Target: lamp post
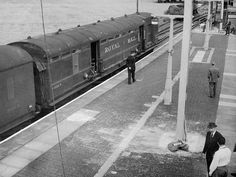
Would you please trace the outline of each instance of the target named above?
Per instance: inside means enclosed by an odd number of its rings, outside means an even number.
[[[209,32],[210,28],[210,20],[211,16],[210,18],[211,14],[210,15],[211,11],[211,4],[209,0],[208,2],[208,13],[206,27],[206,35],[204,43],[204,50],[208,50],[209,48],[209,42],[210,36]]]
[[[183,35],[182,45],[181,56],[180,77],[179,89],[178,104],[177,120],[176,133],[176,138],[179,140],[186,141],[187,136],[186,138],[185,115],[185,111],[186,91],[187,84],[188,66],[189,51],[190,43],[191,32],[192,22],[192,1],[190,0],[185,0],[184,3],[184,16]]]
[[[224,5],[224,0],[221,0],[221,17],[220,30],[222,30],[223,26],[223,19]]]
[[[173,22],[175,18],[183,18],[183,15],[158,15],[158,17],[165,17],[170,19],[170,26],[169,35],[168,56],[167,71],[165,85],[165,89],[164,104],[166,105],[170,105],[172,101],[172,65],[173,47],[173,30],[174,22]]]
[[[171,86],[172,78],[172,63],[173,47],[173,19],[171,16],[170,21],[170,29],[169,34],[170,32],[169,41],[168,57],[167,72],[165,87],[165,91],[164,104],[166,105],[170,105],[172,101],[172,84]]]
[[[139,9],[138,11],[139,7],[139,2],[138,1],[140,0],[136,0],[136,13],[139,13]]]
[[[170,105],[172,101],[172,63],[173,47],[173,22],[174,18],[170,16],[170,25],[169,38],[169,42],[168,57],[167,72],[165,85],[165,89],[164,104],[166,105]]]

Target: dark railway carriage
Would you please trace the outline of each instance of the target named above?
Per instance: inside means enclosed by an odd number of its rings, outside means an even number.
[[[35,110],[35,100],[33,68],[33,61],[30,55],[25,51],[19,48],[11,46],[0,46],[0,134],[33,117]]]
[[[45,108],[49,107],[55,103],[60,101],[65,98],[69,95],[73,93],[76,88],[83,84],[84,80],[84,72],[88,72],[90,69],[90,40],[85,36],[75,29],[64,31],[60,30],[54,34],[48,34],[45,39],[41,36],[37,38],[32,38],[30,37],[26,40],[10,44],[12,45],[20,47],[27,51],[32,57],[35,63],[34,68],[34,76],[36,88],[36,104],[41,107]]]
[[[64,99],[88,84],[93,80],[107,74],[124,65],[127,57],[130,53],[130,51],[137,49],[141,52],[153,45],[157,42],[157,27],[153,27],[151,24],[151,13],[135,13],[137,14],[126,15],[122,17],[112,18],[109,20],[103,21],[66,30],[59,30],[55,33],[47,34],[44,36],[29,38],[23,41],[12,43],[10,45],[21,47],[31,55],[34,61],[34,74],[36,89],[36,104],[44,108],[49,107],[58,102]]]
[[[140,52],[144,51],[146,47],[145,37],[146,37],[148,33],[145,33],[149,30],[145,30],[147,27],[147,22],[151,15],[147,13],[141,13],[139,14],[126,15],[123,17],[115,18],[111,18],[111,20],[103,21],[98,24],[102,26],[107,25],[115,29],[116,29],[115,33],[107,36],[103,36],[100,41],[100,61],[102,67],[100,72],[104,72],[116,69],[125,64],[126,59],[132,50],[136,50],[136,49]]]

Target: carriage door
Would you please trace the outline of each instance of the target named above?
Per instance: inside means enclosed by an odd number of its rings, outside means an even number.
[[[91,45],[91,68],[95,69],[94,70],[94,71],[98,71],[98,65],[99,51],[99,41],[94,41],[96,42],[92,42]]]
[[[145,37],[144,30],[144,26],[143,25],[139,27],[139,34],[141,45],[141,51],[144,51],[145,49]]]

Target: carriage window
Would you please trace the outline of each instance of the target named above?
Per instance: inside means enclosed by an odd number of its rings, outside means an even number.
[[[55,62],[61,59],[61,56],[57,56],[50,58],[50,60],[51,64],[53,62]],[[47,62],[47,60],[49,59],[45,58]]]
[[[72,53],[73,67],[73,74],[77,74],[79,71],[79,51],[74,51],[76,52]]]
[[[113,37],[109,37],[108,40],[113,40]]]
[[[101,44],[106,42],[106,39],[102,39],[104,40],[101,40]]]
[[[11,78],[8,78],[7,81],[7,86],[8,96],[8,100],[9,100],[13,99],[15,94],[14,93],[14,80],[11,76]]]

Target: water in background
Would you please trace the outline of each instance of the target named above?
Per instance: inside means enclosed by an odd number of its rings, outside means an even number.
[[[135,13],[137,8],[136,5],[136,0],[51,0],[49,1],[43,1],[44,18],[45,22],[46,33],[54,32],[58,30],[59,28],[64,29],[75,27],[80,24],[82,25],[95,22],[98,20],[102,20],[120,16],[127,14]],[[0,43],[1,45],[20,40],[27,38],[29,36],[35,36],[43,34],[42,24],[42,20],[40,4],[40,0],[0,0],[0,9],[1,13],[0,18]],[[143,11],[158,14],[163,14],[166,9],[168,8],[169,4],[160,4],[156,3],[152,0],[139,0],[139,11]]]

